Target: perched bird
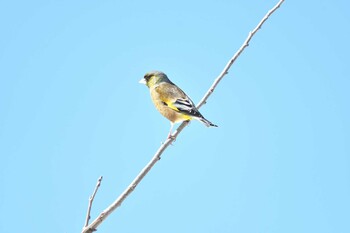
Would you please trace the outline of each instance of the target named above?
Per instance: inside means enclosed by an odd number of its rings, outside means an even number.
[[[218,126],[205,119],[198,110],[193,102],[180,88],[170,81],[166,74],[162,72],[158,71],[152,71],[145,74],[143,79],[138,82],[145,84],[150,90],[151,98],[155,106],[160,113],[170,121],[171,125],[168,137],[171,137],[171,132],[175,123],[194,119],[198,120],[204,124],[208,127],[212,126],[217,127]]]

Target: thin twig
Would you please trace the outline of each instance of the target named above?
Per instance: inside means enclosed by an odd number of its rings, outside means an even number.
[[[281,5],[284,1],[285,0],[280,0],[264,17],[259,23],[254,30],[249,32],[248,36],[240,48],[229,61],[226,65],[222,72],[219,75],[214,81],[212,85],[202,99],[198,104],[197,107],[199,108],[204,104],[205,104],[210,95],[212,94],[218,84],[221,80],[228,72],[228,71],[232,65],[242,52],[243,52],[245,48],[249,46],[249,43],[252,38],[255,34],[262,26],[265,22]]]
[[[90,196],[89,200],[88,207],[87,211],[85,224],[83,229],[84,229],[88,226],[90,218],[90,216],[92,205],[93,202],[96,194],[101,184],[102,178],[104,177],[100,176],[98,180],[92,195]]]
[[[93,221],[90,225],[83,229],[82,233],[89,233],[95,230],[117,207],[119,207],[129,194],[134,191],[134,190],[140,182],[152,168],[156,163],[156,162],[160,160],[161,156],[164,151],[175,139],[188,124],[188,122],[186,121],[182,123],[172,135],[172,137],[170,137],[163,143],[155,154],[150,161],[142,170],[121,195],[108,207]],[[230,60],[227,64],[224,69],[220,74],[214,81],[214,82],[202,99],[197,106],[199,108],[205,103],[223,77],[227,74],[231,66],[234,62],[248,45],[251,39],[269,17],[271,15],[277,10],[284,1],[285,0],[280,0],[264,17],[253,31],[250,32],[247,38],[241,47],[236,53]]]
[[[96,230],[96,229],[114,210],[121,205],[121,204],[126,198],[136,187],[139,183],[161,157],[162,152],[175,140],[172,138],[168,138],[162,145],[155,154],[151,160],[143,169],[131,183],[123,193],[108,207],[88,226],[83,229],[82,233],[90,233]]]

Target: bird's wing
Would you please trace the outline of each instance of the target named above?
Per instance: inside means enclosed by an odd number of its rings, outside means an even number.
[[[174,110],[178,112],[184,113],[184,114],[197,117],[202,117],[202,116],[191,99],[178,87],[176,85],[168,83],[163,83],[155,87],[154,91],[156,91],[159,95],[159,97],[164,104],[165,105]]]

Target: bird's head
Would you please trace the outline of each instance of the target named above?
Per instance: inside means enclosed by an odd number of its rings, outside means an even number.
[[[163,82],[171,82],[168,78],[166,74],[160,71],[153,71],[146,73],[142,79],[138,82],[144,84],[150,88],[150,87],[154,87],[153,86]]]

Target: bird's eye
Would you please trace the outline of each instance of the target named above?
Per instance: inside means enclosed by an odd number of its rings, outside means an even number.
[[[148,81],[151,77],[151,75],[147,74],[144,76],[144,79]]]

